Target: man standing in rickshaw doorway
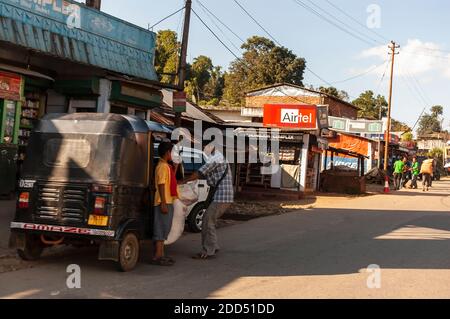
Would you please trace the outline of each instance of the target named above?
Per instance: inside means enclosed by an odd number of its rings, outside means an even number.
[[[164,249],[165,242],[168,238],[172,227],[174,212],[173,202],[178,198],[177,189],[177,182],[175,172],[175,168],[169,164],[172,160],[172,155],[173,144],[169,142],[162,142],[158,148],[158,154],[160,158],[155,171],[155,181],[156,189],[154,205],[154,230],[153,234],[154,248],[154,255],[151,263],[155,265],[164,266],[171,266],[176,262],[171,258],[165,256]]]

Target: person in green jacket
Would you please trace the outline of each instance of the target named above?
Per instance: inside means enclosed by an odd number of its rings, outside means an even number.
[[[411,169],[412,177],[412,183],[410,187],[412,189],[418,189],[417,180],[418,182],[418,177],[420,173],[420,166],[418,160],[417,162],[417,157],[413,157],[412,165]]]
[[[402,178],[404,171],[405,165],[407,161],[406,157],[402,159],[400,157],[394,164],[394,175],[393,173],[394,179],[394,186],[395,190],[400,190],[402,186]]]

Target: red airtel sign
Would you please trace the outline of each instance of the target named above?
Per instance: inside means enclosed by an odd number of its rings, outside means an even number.
[[[265,127],[273,127],[284,128],[313,130],[317,129],[317,107],[313,105],[294,105],[272,104],[264,105],[264,118],[263,122]]]

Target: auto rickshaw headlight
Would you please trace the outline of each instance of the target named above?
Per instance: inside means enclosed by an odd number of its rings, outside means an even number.
[[[18,205],[20,209],[25,209],[29,208],[29,204],[30,194],[29,192],[22,192],[19,197],[19,200]]]

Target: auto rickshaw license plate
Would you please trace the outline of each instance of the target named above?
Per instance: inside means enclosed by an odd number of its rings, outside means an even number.
[[[103,227],[108,225],[108,216],[102,216],[94,215],[90,215],[88,223],[89,225],[98,226],[103,226]]]

